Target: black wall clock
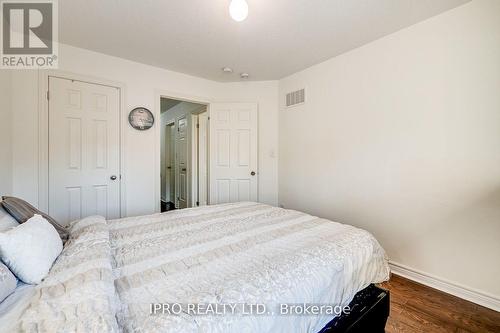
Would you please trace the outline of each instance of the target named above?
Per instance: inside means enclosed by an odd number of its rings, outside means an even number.
[[[153,126],[154,122],[154,117],[150,110],[143,107],[137,107],[130,112],[128,117],[130,125],[135,129],[140,130],[148,130]]]

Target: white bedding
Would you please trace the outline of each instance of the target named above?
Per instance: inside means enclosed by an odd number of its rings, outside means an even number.
[[[309,316],[249,315],[209,315],[201,316],[185,313],[179,315],[151,314],[151,303],[241,304],[265,304],[268,311],[276,311],[279,303],[324,303],[336,305],[346,305],[357,292],[370,284],[387,280],[389,272],[385,253],[373,236],[363,230],[297,212],[254,203],[235,203],[108,221],[101,217],[91,217],[76,222],[72,227],[71,236],[48,276],[36,289],[29,306],[16,324],[18,329],[28,331],[67,332],[71,331],[92,332],[120,331],[131,332],[317,332],[331,319],[331,315]]]
[[[108,228],[106,222],[103,217],[88,217],[73,224],[70,237],[46,278],[35,289],[28,306],[17,322],[15,331],[22,332],[118,332],[119,330],[115,317],[117,302],[113,280]]]
[[[109,221],[110,238],[114,261],[115,285],[120,298],[119,325],[128,332],[317,332],[332,319],[332,315],[314,316],[248,316],[228,315],[224,316],[162,315],[151,315],[151,303],[171,303],[234,304],[239,303],[266,304],[266,309],[276,312],[280,303],[323,303],[346,306],[357,292],[370,284],[388,279],[389,271],[384,252],[376,240],[366,231],[294,211],[253,203],[237,203],[184,210],[149,216]]]
[[[2,333],[15,332],[16,328],[16,323],[19,318],[29,305],[32,298],[35,293],[35,286],[19,282],[14,292],[10,295],[3,301],[0,304],[0,332]]]

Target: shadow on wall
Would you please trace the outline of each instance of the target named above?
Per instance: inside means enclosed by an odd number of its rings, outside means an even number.
[[[402,238],[409,241],[402,242],[400,247],[392,251],[392,256],[403,255],[404,260],[411,259],[413,268],[422,269],[432,274],[443,271],[450,272],[445,277],[441,272],[440,277],[454,281],[470,281],[470,286],[478,278],[477,271],[488,271],[487,275],[482,278],[497,277],[500,273],[500,265],[490,262],[484,255],[500,257],[500,187],[457,207],[449,207],[444,215],[441,207],[441,216],[434,216],[432,211],[425,212],[433,222],[422,224],[423,228],[416,232],[414,228],[411,234],[406,234]],[[430,249],[435,251],[431,263],[427,255],[422,256],[419,254]],[[481,290],[491,290],[492,286],[486,288],[475,284]],[[493,294],[500,296],[500,290],[498,286]],[[407,258],[409,253],[413,258]],[[460,249],[460,255],[457,254]]]
[[[410,235],[415,239],[429,239],[437,236],[445,238],[453,235],[453,239],[460,237],[466,240],[476,236],[484,237],[488,235],[480,232],[485,229],[492,228],[490,236],[495,237],[498,241],[498,247],[500,251],[500,188],[499,188],[470,201],[466,204],[455,207],[450,203],[450,208],[446,214],[436,217],[432,211],[428,211],[428,218],[432,217],[435,222],[432,224],[432,228],[422,229],[417,233],[414,232]],[[465,242],[460,245],[466,248],[470,242]],[[470,230],[466,234],[462,230]],[[469,232],[474,229],[477,232]],[[446,205],[442,204],[441,209]],[[426,216],[421,217],[426,219]]]

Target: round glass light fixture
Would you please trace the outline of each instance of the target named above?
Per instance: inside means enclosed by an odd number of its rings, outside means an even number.
[[[246,19],[248,15],[248,5],[246,1],[244,0],[232,0],[229,7],[229,11],[230,15],[235,21],[240,22]]]

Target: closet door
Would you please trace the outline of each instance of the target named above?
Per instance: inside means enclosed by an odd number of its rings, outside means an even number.
[[[50,77],[49,84],[49,214],[60,222],[65,223],[91,215],[101,215],[108,219],[120,218],[120,177],[119,92],[118,88],[74,80]]]

